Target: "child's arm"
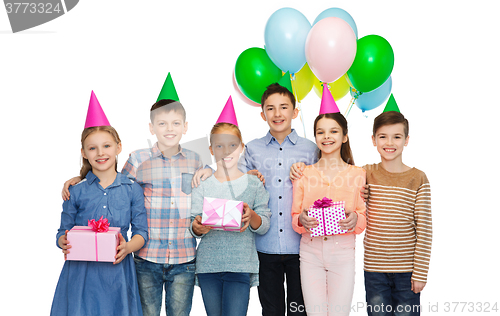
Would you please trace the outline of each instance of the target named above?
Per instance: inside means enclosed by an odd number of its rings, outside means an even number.
[[[264,186],[265,184],[265,179],[263,175],[256,169],[252,169],[254,170],[249,170],[246,174],[253,175],[257,176]]]
[[[120,242],[117,248],[117,255],[115,256],[116,260],[113,264],[117,264],[121,262],[127,255],[138,250],[142,248],[145,243],[145,242],[144,238],[140,235],[138,234],[133,236],[129,242],[127,242],[124,238],[120,232],[119,237]]]
[[[71,244],[70,246],[69,243],[67,239],[67,234],[68,230],[66,230],[64,235],[61,235],[58,240],[58,246],[61,248],[64,255],[64,257],[65,261],[68,253],[70,252],[67,250],[71,248]]]
[[[207,167],[202,169],[198,169],[193,176],[191,184],[192,188],[198,187],[200,185],[201,181],[204,181],[212,175],[214,171],[213,169],[207,166]]]
[[[303,205],[304,194],[303,179],[299,179],[293,182],[293,191],[292,214],[292,227],[297,233],[301,234],[306,233],[310,233],[310,229],[316,227],[318,224],[317,218],[307,216],[308,206]]]
[[[338,222],[341,228],[354,232],[356,234],[360,234],[365,230],[366,226],[366,206],[362,198],[359,194],[355,193],[354,196],[354,210],[346,210],[347,218]],[[354,192],[360,192],[366,183],[366,171],[360,168],[356,168],[355,171],[354,179],[357,190]]]
[[[63,188],[61,194],[64,201],[65,201],[69,200],[70,196],[69,187],[74,185],[78,183],[82,180],[79,175],[76,177],[72,178],[64,183]]]
[[[363,199],[363,200],[365,203],[368,202],[370,193],[370,188],[368,184],[365,184],[362,188],[360,192],[360,194]]]
[[[414,216],[416,236],[416,240],[414,256],[414,266],[412,276],[412,281],[415,292],[423,289],[422,282],[424,286],[427,281],[427,275],[429,264],[431,251],[432,237],[432,226],[431,203],[431,196],[430,185],[424,173],[422,177],[422,183],[417,191],[415,207],[414,208]]]
[[[248,225],[251,232],[261,235],[265,234],[269,230],[270,224],[271,211],[268,206],[269,194],[264,187],[263,183],[255,182],[257,187],[256,187],[254,203],[253,204],[253,210],[247,205],[249,204],[244,203],[244,207],[245,213],[242,219],[243,222],[246,222],[246,215],[251,216],[248,221]],[[243,227],[241,231],[244,231]]]
[[[66,260],[66,256],[70,251],[68,250],[72,247],[67,239],[67,232],[75,226],[75,221],[78,210],[74,203],[74,198],[63,202],[63,210],[61,214],[61,218],[60,227],[56,236],[56,243],[59,248],[61,248]]]
[[[426,284],[426,282],[417,281],[411,280],[411,290],[415,293],[420,293],[424,288]]]
[[[201,224],[202,218],[201,214],[202,214],[204,194],[204,185],[201,185],[192,189],[191,196],[191,215],[192,223],[191,221],[190,231],[193,236],[197,238],[201,238],[210,231],[211,227],[205,226]]]
[[[138,183],[132,183],[131,212],[131,228],[132,236],[131,240],[127,242],[120,232],[119,237],[120,243],[117,248],[117,254],[114,264],[120,263],[127,255],[140,249],[144,246],[148,239],[148,231],[146,210],[144,204],[144,197],[143,190]]]
[[[211,227],[209,226],[202,225],[201,220],[202,222],[202,217],[199,215],[197,215],[193,220],[192,222],[191,229],[193,236],[200,238],[204,236],[206,234],[211,230]]]
[[[289,176],[291,181],[293,181],[301,178],[302,176],[302,172],[303,172],[306,165],[302,162],[293,163],[290,169],[290,174]]]

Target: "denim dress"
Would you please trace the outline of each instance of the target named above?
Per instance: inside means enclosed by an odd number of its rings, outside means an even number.
[[[88,315],[118,315],[122,316],[133,315],[143,315],[139,295],[135,267],[132,256],[128,255],[121,263],[115,265],[111,262],[65,261],[55,292],[50,315],[69,315],[73,316]],[[147,241],[147,221],[143,191],[139,185],[118,172],[114,182],[104,190],[99,183],[99,179],[90,171],[82,182],[70,188],[71,199],[64,202],[61,217],[61,224],[57,234],[56,241],[74,226],[87,226],[88,220],[93,219],[97,220],[102,216],[108,219],[111,227],[120,227],[122,236],[128,241],[127,232],[131,226],[132,236],[139,234]]]

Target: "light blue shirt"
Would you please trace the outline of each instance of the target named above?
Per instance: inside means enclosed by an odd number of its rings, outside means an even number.
[[[256,169],[265,177],[265,187],[269,194],[269,207],[272,213],[269,231],[263,235],[256,235],[256,245],[257,251],[269,254],[298,254],[301,235],[293,231],[291,212],[293,197],[293,186],[289,178],[290,168],[295,162],[304,162],[307,166],[318,161],[318,153],[316,144],[305,138],[299,137],[293,128],[292,131],[281,144],[268,132],[266,136],[252,141],[246,144],[244,156],[239,167],[241,171],[246,171]]]

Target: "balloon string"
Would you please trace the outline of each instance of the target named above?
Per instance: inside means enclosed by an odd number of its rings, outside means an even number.
[[[295,86],[295,82],[296,78],[294,73],[292,74],[290,74],[291,80],[292,90],[293,90],[292,92],[295,98],[297,103],[297,107],[299,111],[300,115],[300,119],[303,127],[304,137],[305,139],[306,137],[306,131],[304,122],[303,113],[301,108],[301,104],[299,100],[297,92]]]
[[[344,115],[347,119],[347,117],[349,114],[353,106],[354,105],[357,98],[356,94],[355,96],[353,96],[347,109],[346,110],[345,114]]]

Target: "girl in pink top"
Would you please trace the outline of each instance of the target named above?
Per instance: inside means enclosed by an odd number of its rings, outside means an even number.
[[[362,233],[366,226],[365,205],[359,193],[366,181],[365,170],[354,165],[351,151],[347,134],[347,122],[343,115],[339,113],[319,114],[314,123],[314,132],[317,145],[320,151],[319,160],[316,164],[306,166],[301,177],[293,182],[292,224],[295,231],[302,234],[300,249],[300,269],[303,295],[305,304],[302,308],[306,311],[308,316],[321,315],[348,315],[350,310],[354,287],[355,249],[355,234]],[[345,207],[346,219],[339,221],[340,227],[349,232],[336,235],[316,237],[311,237],[310,230],[318,225],[316,218],[308,216],[308,209],[315,201],[324,197],[337,201],[345,201]]]

